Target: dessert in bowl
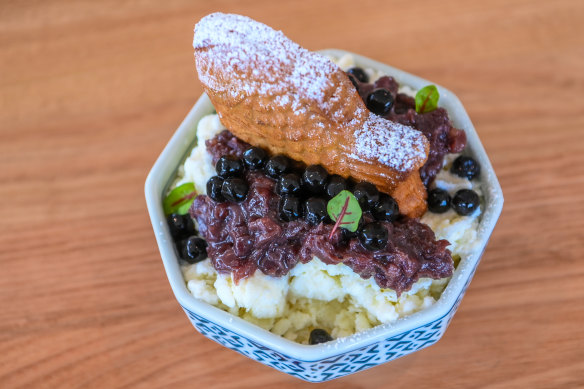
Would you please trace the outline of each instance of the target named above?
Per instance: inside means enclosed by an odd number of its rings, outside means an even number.
[[[324,56],[305,51],[268,27],[236,15],[213,14],[203,19],[195,29],[196,60],[200,78],[207,91],[191,111],[151,171],[146,184],[147,201],[164,262],[174,293],[196,328],[205,335],[256,360],[309,381],[323,381],[371,367],[435,343],[443,333],[470,280],[502,207],[501,191],[493,171],[462,105],[451,93],[440,87],[428,88],[428,82],[376,62],[337,50],[323,51]],[[168,213],[187,205],[191,214],[165,216],[162,202],[170,190],[171,201],[165,198]],[[439,108],[431,105],[436,94],[440,96]],[[175,195],[186,185],[191,192]]]

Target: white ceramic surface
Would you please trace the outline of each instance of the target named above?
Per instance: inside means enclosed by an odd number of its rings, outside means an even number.
[[[145,191],[147,206],[165,269],[172,289],[178,301],[195,327],[206,336],[249,357],[287,373],[312,382],[319,382],[336,378],[386,362],[433,344],[441,337],[454,314],[479,262],[480,258],[502,209],[503,197],[497,178],[478,136],[462,104],[454,94],[445,88],[438,86],[440,94],[439,106],[446,108],[455,127],[465,130],[468,142],[465,152],[478,160],[482,168],[480,178],[485,198],[485,204],[479,227],[478,237],[481,247],[473,256],[462,259],[451,280],[440,298],[433,306],[390,324],[385,324],[352,336],[313,346],[297,344],[196,299],[189,292],[183,279],[173,244],[162,208],[162,197],[173,180],[177,169],[193,146],[198,120],[214,110],[206,94],[200,98],[183,121],[155,163],[146,180]],[[352,53],[358,66],[377,69],[386,74],[394,77],[399,83],[418,89],[432,83],[408,73]],[[339,57],[348,52],[329,48],[320,53]]]

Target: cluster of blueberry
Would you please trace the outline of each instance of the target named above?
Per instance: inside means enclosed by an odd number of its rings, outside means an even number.
[[[369,183],[358,183],[354,185],[339,175],[329,175],[323,167],[316,165],[310,165],[300,174],[288,172],[277,177],[271,176],[277,180],[276,193],[280,195],[279,212],[280,218],[284,221],[292,221],[304,217],[309,224],[316,225],[322,222],[330,222],[327,213],[327,201],[343,190],[351,190],[358,201],[363,211],[369,211],[378,220],[393,221],[399,214],[397,203],[388,195],[380,194],[375,186]]]
[[[207,254],[206,250],[207,244],[205,240],[197,236],[196,237],[197,232],[194,226],[192,218],[188,215],[170,214],[167,219],[170,232],[176,244],[179,253],[182,259],[192,264],[199,262],[207,258]]]
[[[436,188],[429,191],[428,196],[428,207],[431,212],[438,213],[444,213],[451,207],[458,214],[464,216],[472,214],[478,208],[480,201],[478,194],[474,190],[463,189],[456,192],[453,198],[444,190]],[[480,166],[477,161],[470,157],[464,156],[459,156],[453,163],[451,169],[451,173],[463,178],[471,180],[480,175]]]
[[[329,175],[321,165],[312,165],[300,169],[294,161],[283,155],[269,157],[262,148],[252,147],[244,152],[241,159],[230,155],[222,156],[216,163],[217,176],[210,178],[207,184],[207,195],[216,202],[226,201],[239,202],[245,200],[248,190],[248,185],[244,178],[245,169],[259,170],[276,181],[275,192],[279,195],[278,214],[282,222],[289,222],[303,218],[309,225],[317,225],[322,222],[332,223],[327,212],[327,202],[343,190],[351,190],[360,205],[363,212],[367,212],[377,221],[394,221],[399,215],[398,203],[387,194],[380,193],[374,185],[366,182],[354,183],[338,175]],[[343,233],[349,237],[358,236],[364,247],[371,250],[379,250],[387,245],[387,230],[381,224],[374,222],[362,226],[357,235],[351,235],[343,229]]]
[[[368,94],[365,102],[368,109],[375,114],[382,116],[388,114],[394,103],[394,97],[387,89],[381,88],[376,88]],[[369,77],[363,69],[358,67],[354,67],[347,70],[349,78],[357,90],[359,90],[359,83],[357,82],[365,83],[369,82]]]
[[[220,157],[216,164],[216,168],[217,176],[213,176],[207,183],[207,195],[215,201],[220,202],[226,201],[237,202],[245,200],[248,190],[248,184],[245,180],[244,175],[244,163],[241,159],[228,155]]]

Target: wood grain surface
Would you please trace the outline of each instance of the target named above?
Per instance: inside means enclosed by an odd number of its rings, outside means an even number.
[[[289,388],[310,385],[250,360],[209,341],[194,330],[172,295],[162,266],[145,205],[143,186],[147,172],[202,90],[195,73],[191,44],[193,24],[205,14],[219,10],[244,14],[271,25],[309,49],[335,47],[357,52],[439,83],[454,91],[465,104],[501,181],[507,203],[470,288],[444,338],[430,348],[376,368],[318,386],[324,388],[392,387],[397,388],[583,388],[584,382],[584,4],[581,0],[303,1],[112,1],[2,1],[0,12],[0,388]]]

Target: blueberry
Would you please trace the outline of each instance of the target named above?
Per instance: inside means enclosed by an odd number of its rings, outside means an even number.
[[[280,195],[287,195],[285,194],[295,195],[299,194],[301,190],[301,181],[300,177],[296,174],[292,173],[287,173],[289,174],[282,175],[278,180],[276,187],[276,192]]]
[[[218,176],[213,176],[208,180],[206,187],[207,195],[213,200],[217,202],[221,202],[225,200],[221,193],[224,179]]]
[[[307,199],[304,205],[304,215],[305,219],[309,224],[316,225],[327,220],[328,216],[327,211],[327,202],[321,198],[312,197]]]
[[[194,226],[193,221],[189,215],[181,215],[174,213],[169,215],[167,219],[168,224],[171,235],[175,240],[185,238],[196,233]]]
[[[475,191],[467,189],[462,189],[457,192],[454,196],[451,201],[452,208],[460,215],[464,216],[472,214],[479,206],[479,197]]]
[[[347,181],[342,177],[338,175],[331,175],[328,180],[325,191],[327,195],[331,198],[335,196],[340,192],[347,189]]]
[[[291,162],[289,158],[285,156],[281,155],[277,155],[270,158],[266,163],[264,170],[267,175],[272,178],[277,178],[281,175],[290,171],[291,167]]]
[[[357,231],[353,232],[345,228],[340,228],[341,234],[341,242],[345,242],[348,243],[351,239],[356,238],[358,237],[358,233]]]
[[[458,156],[454,161],[451,168],[451,172],[456,175],[460,177],[467,178],[471,180],[480,175],[480,165],[477,161],[470,157],[464,156]]]
[[[383,221],[388,221],[390,222],[396,220],[399,215],[399,207],[396,201],[390,196],[382,193],[379,198],[379,200],[372,209],[372,213],[374,217],[378,220]]]
[[[234,177],[230,177],[224,180],[221,191],[222,196],[228,201],[235,202],[240,202],[244,200],[248,192],[248,185],[246,181],[240,178]]]
[[[309,165],[305,170],[302,176],[302,183],[304,188],[308,191],[315,194],[322,194],[325,190],[325,186],[327,181],[328,175],[327,171],[320,165]]]
[[[225,155],[218,159],[215,167],[218,175],[224,178],[236,176],[241,176],[244,171],[244,167],[243,162],[239,158],[229,155]]]
[[[299,219],[302,215],[302,204],[299,198],[292,196],[283,196],[280,200],[278,205],[279,215],[280,219],[284,221],[293,221]]]
[[[428,199],[427,201],[429,210],[434,213],[443,213],[447,211],[450,207],[451,199],[449,194],[445,191],[441,189],[436,188],[431,190],[428,194]]]
[[[365,182],[363,182],[355,185],[353,189],[353,193],[356,198],[361,206],[362,210],[372,209],[379,200],[379,192],[373,184]]]
[[[348,74],[348,77],[351,82],[357,90],[358,92],[359,90],[359,84],[358,80],[353,76],[354,75]]]
[[[369,78],[367,74],[362,68],[358,67],[353,67],[349,69],[348,68],[347,73],[352,75],[359,81],[363,83],[367,83],[369,80]]]
[[[377,222],[373,222],[365,225],[359,232],[359,239],[364,248],[371,251],[375,251],[383,249],[387,246],[388,240],[388,231],[386,227],[381,223]]]
[[[264,166],[267,159],[267,153],[262,149],[257,147],[253,147],[243,152],[243,161],[246,166],[251,170],[255,170],[260,169]]]
[[[182,251],[181,255],[184,260],[191,264],[202,261],[207,258],[207,254],[206,250],[207,244],[205,240],[199,237],[195,236],[191,236],[182,243]]]
[[[366,99],[366,105],[369,110],[374,113],[378,115],[383,115],[387,114],[390,110],[394,102],[394,99],[392,95],[389,91],[385,89],[380,88],[375,90],[368,95]]]
[[[329,334],[328,332],[323,329],[315,329],[310,332],[309,339],[309,344],[312,345],[323,343],[325,343],[333,340],[333,339]]]

